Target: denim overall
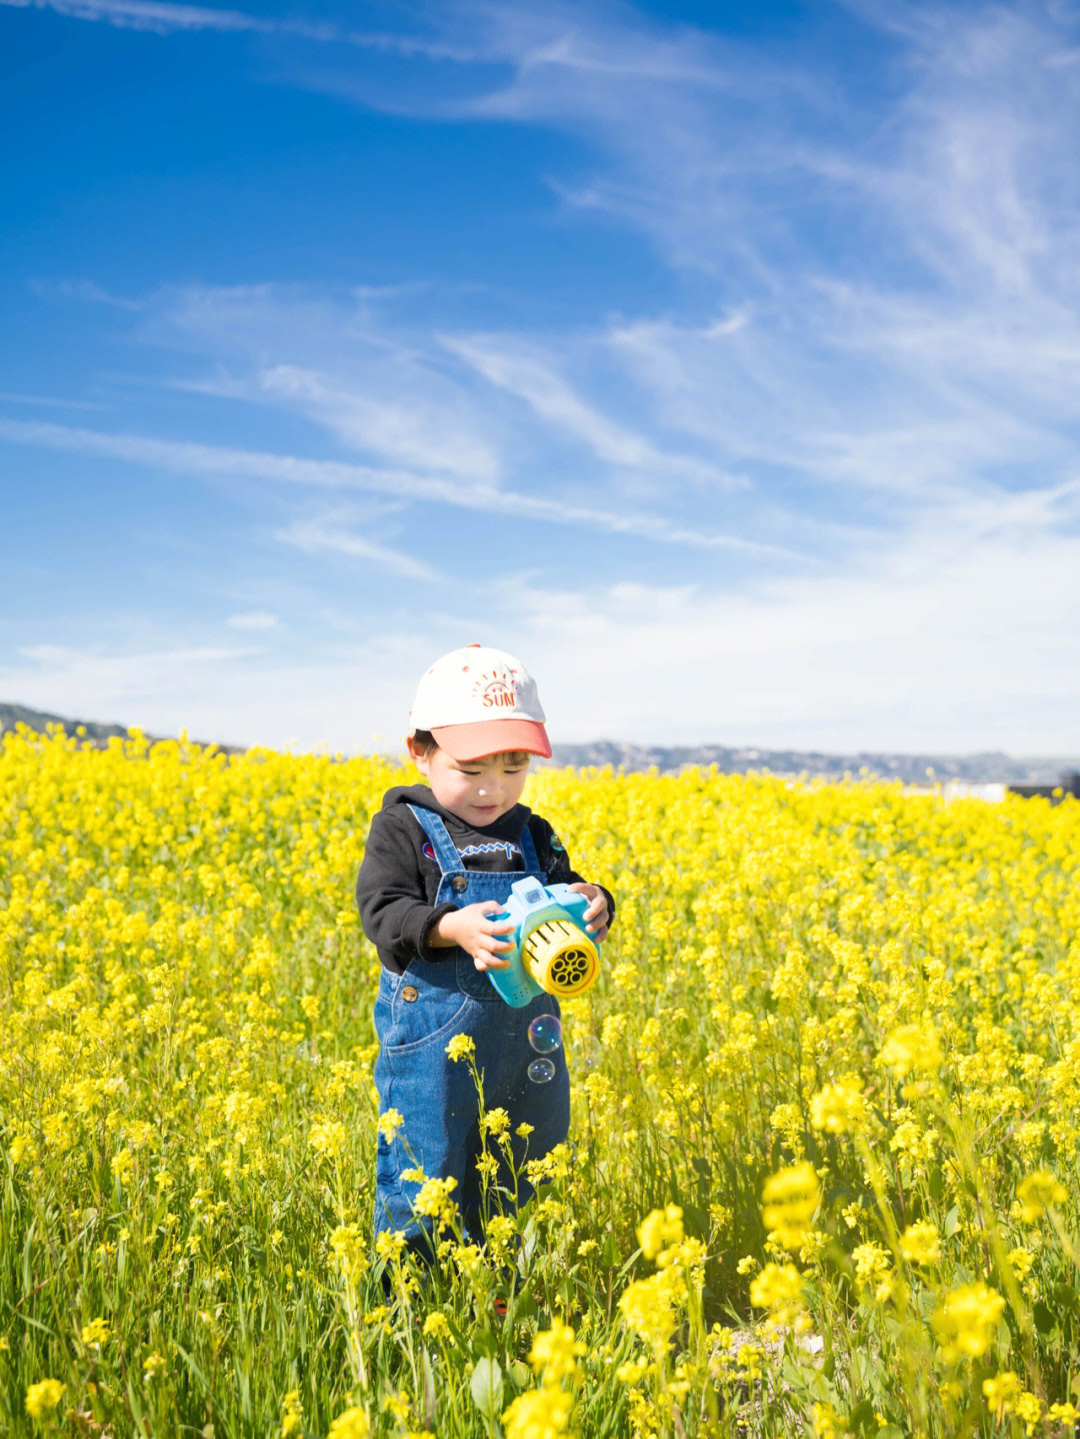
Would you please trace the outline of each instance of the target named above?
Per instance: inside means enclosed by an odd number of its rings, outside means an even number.
[[[528,1027],[537,1014],[560,1014],[558,999],[543,993],[520,1010],[508,1006],[465,951],[455,947],[436,963],[415,956],[402,976],[383,969],[373,1016],[381,1047],[373,1070],[381,1114],[395,1108],[405,1117],[403,1126],[391,1143],[379,1135],[376,1174],[375,1230],[402,1230],[421,1254],[428,1246],[416,1243],[430,1222],[413,1216],[412,1203],[420,1184],[402,1178],[401,1171],[419,1166],[427,1178],[455,1178],[458,1184],[451,1196],[459,1205],[465,1229],[475,1239],[482,1236],[481,1191],[475,1163],[481,1152],[477,1088],[466,1060],[450,1061],[445,1048],[452,1037],[464,1033],[474,1039],[476,1067],[483,1079],[484,1109],[503,1107],[509,1115],[515,1167],[544,1155],[566,1138],[569,1124],[569,1080],[563,1048],[548,1056],[556,1067],[552,1080],[538,1084],[528,1079],[528,1065],[537,1057],[529,1045]],[[519,840],[526,870],[497,873],[469,872],[438,814],[410,805],[410,810],[429,838],[442,874],[435,902],[460,907],[491,900],[506,904],[512,883],[528,876],[546,883],[527,825]],[[510,1194],[496,1195],[494,1185],[512,1190],[510,1171],[503,1165],[487,1192],[490,1212],[514,1207]],[[518,1204],[532,1196],[532,1186],[518,1178]],[[513,1133],[524,1120],[534,1128],[525,1140]]]

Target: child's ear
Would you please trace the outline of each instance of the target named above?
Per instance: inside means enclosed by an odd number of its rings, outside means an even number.
[[[407,746],[410,757],[419,770],[426,775],[429,769],[429,757],[427,751],[416,744],[414,737],[410,736],[407,740]]]

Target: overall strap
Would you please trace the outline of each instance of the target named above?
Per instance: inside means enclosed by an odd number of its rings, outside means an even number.
[[[408,808],[427,835],[431,842],[442,873],[465,873],[465,868],[460,854],[450,837],[445,825],[439,816],[430,810],[409,804]]]
[[[534,842],[527,821],[520,836],[520,845],[526,872],[537,874],[544,873],[541,869]]]

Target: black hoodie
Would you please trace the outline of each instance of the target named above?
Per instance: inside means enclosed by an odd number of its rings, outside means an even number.
[[[520,802],[491,825],[478,830],[440,805],[425,784],[392,787],[384,797],[381,810],[373,817],[355,892],[364,932],[376,947],[382,966],[393,972],[403,974],[413,956],[436,962],[458,954],[454,948],[429,946],[428,939],[437,920],[456,906],[434,904],[442,874],[423,830],[407,807],[410,803],[440,816],[453,843],[463,855],[464,869],[487,872],[522,872],[525,867],[519,841],[527,823],[548,884],[581,882],[583,878],[572,869],[565,849],[548,823]],[[614,914],[614,900],[605,889],[610,919]]]

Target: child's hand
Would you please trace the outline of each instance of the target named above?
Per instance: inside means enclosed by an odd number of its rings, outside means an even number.
[[[581,882],[570,885],[571,889],[588,897],[591,901],[583,915],[586,931],[600,943],[606,938],[609,928],[608,906],[605,894],[597,885]]]
[[[460,946],[470,955],[478,971],[507,968],[510,961],[501,957],[501,953],[512,949],[513,945],[505,937],[517,928],[513,919],[493,920],[488,916],[501,912],[503,908],[497,901],[491,900],[465,906],[441,916],[434,928],[434,936],[448,944]]]

